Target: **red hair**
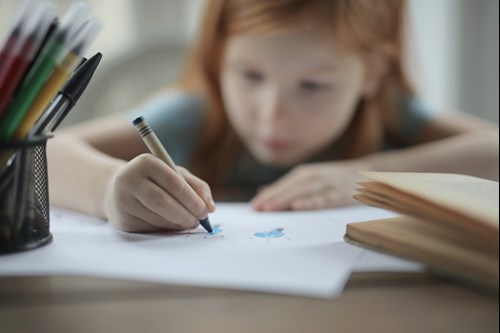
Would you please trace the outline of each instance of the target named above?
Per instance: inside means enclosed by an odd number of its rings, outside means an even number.
[[[220,69],[226,40],[233,35],[250,31],[277,31],[298,23],[323,22],[326,28],[331,29],[336,43],[343,52],[354,52],[364,59],[368,71],[377,69],[374,59],[383,59],[385,70],[374,93],[360,100],[355,114],[346,131],[332,147],[336,158],[353,158],[371,153],[379,150],[385,137],[394,137],[396,132],[395,105],[397,96],[404,94],[412,94],[413,90],[405,73],[403,64],[406,2],[402,0],[209,0],[206,4],[198,35],[179,83],[181,88],[201,93],[207,101],[208,115],[202,131],[200,144],[192,159],[191,169],[215,188],[221,176],[225,173],[241,144],[229,123],[225,113],[220,87]]]

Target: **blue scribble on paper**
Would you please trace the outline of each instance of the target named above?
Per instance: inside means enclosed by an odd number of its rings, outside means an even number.
[[[214,235],[222,232],[222,230],[219,225],[214,226],[212,228],[212,232],[209,233],[209,235]]]
[[[271,231],[265,232],[258,232],[254,234],[255,237],[262,238],[277,238],[281,237],[285,235],[283,231],[285,229],[281,228],[277,228],[277,229]]]

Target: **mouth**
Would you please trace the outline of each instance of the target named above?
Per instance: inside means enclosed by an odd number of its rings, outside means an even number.
[[[291,146],[291,142],[289,141],[278,139],[266,139],[263,141],[264,145],[267,149],[271,151],[278,152],[284,151],[290,148]]]

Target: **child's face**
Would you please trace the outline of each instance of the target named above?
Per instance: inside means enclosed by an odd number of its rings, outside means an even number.
[[[257,160],[265,164],[286,167],[303,161],[324,149],[341,135],[348,125],[364,89],[364,67],[360,58],[353,55],[342,55],[336,49],[330,35],[320,33],[322,29],[298,29],[272,34],[245,33],[233,36],[228,40],[222,65],[221,86],[225,108],[231,123],[242,140]]]

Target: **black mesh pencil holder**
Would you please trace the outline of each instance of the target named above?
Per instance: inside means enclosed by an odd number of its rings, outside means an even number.
[[[48,185],[47,171],[46,148],[47,136],[21,141],[0,142],[0,254],[34,249],[50,242],[52,238],[50,231]]]

